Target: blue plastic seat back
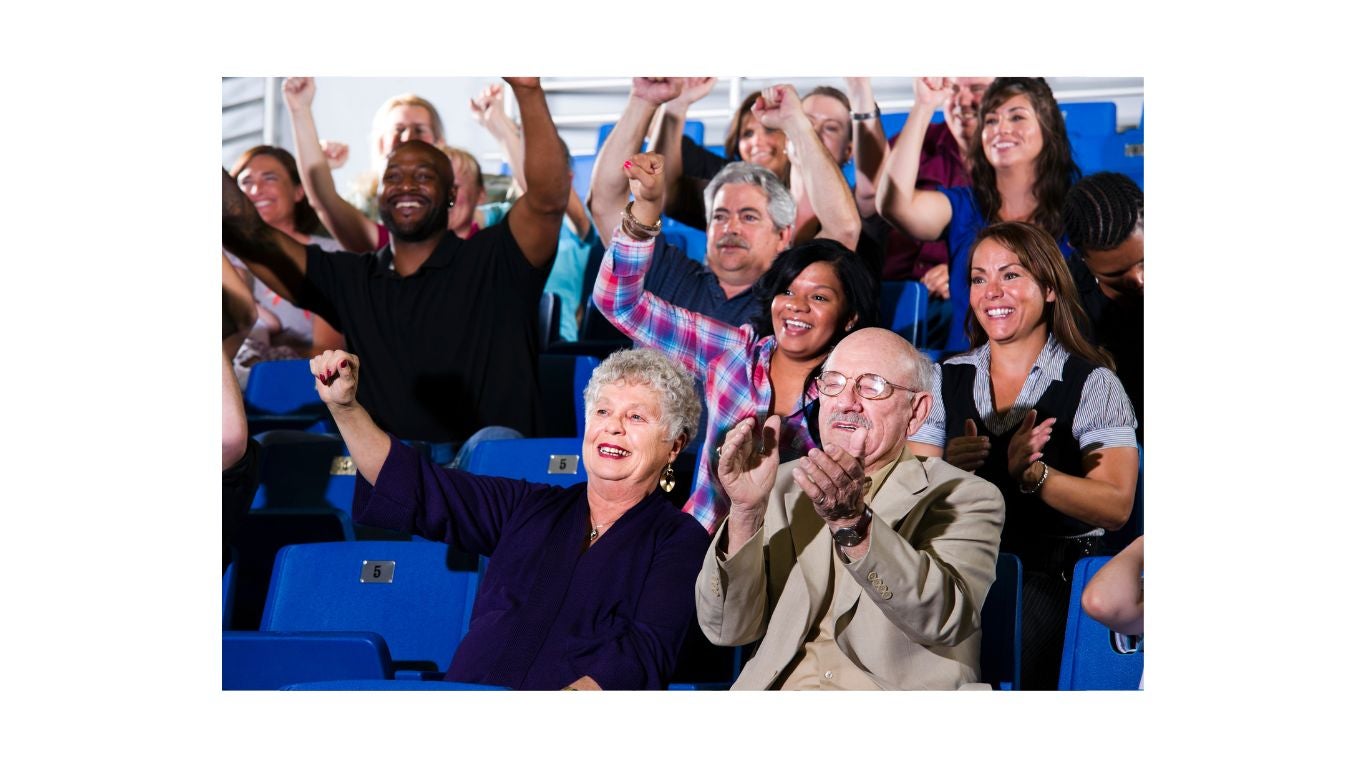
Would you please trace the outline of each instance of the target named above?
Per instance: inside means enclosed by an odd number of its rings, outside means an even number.
[[[1008,553],[999,553],[996,566],[996,577],[985,599],[981,614],[982,637],[981,654],[981,680],[991,684],[996,690],[1020,690],[1022,646],[1022,593],[1023,573],[1022,564],[1018,556]]]
[[[538,365],[540,394],[547,436],[582,436],[585,426],[585,415],[583,393],[593,372],[602,359],[592,355],[569,355],[552,352],[539,355]]]
[[[262,631],[372,631],[383,637],[396,665],[444,672],[468,627],[479,577],[474,572],[448,570],[446,544],[426,541],[352,541],[295,545],[282,548],[277,556],[261,623]]]
[[[1106,167],[1117,131],[1117,113],[1115,102],[1078,102],[1059,104],[1072,150],[1074,160],[1085,175],[1111,169]]]
[[[516,479],[567,487],[587,480],[582,460],[582,439],[577,437],[551,437],[488,441],[480,443],[473,451],[468,469],[471,473]]]
[[[1070,596],[1058,690],[1136,690],[1142,676],[1143,666],[1143,654],[1141,641],[1136,646],[1121,640],[1127,636],[1118,635],[1087,615],[1081,607],[1082,592],[1089,581],[1111,557],[1085,557],[1075,565]]]
[[[255,436],[261,447],[261,472],[259,485],[251,505],[252,509],[331,509],[343,514],[348,525],[356,480],[355,467],[344,441],[338,436],[288,430],[273,430]]]
[[[883,326],[897,333],[919,349],[924,345],[927,332],[927,321],[929,294],[927,288],[918,281],[901,281],[887,280],[882,282],[881,307]]]
[[[582,202],[587,200],[591,182],[592,169],[596,159],[596,155],[580,155],[571,157],[571,162],[573,174],[572,181],[572,186]]]
[[[326,408],[316,392],[308,360],[280,360],[260,362],[252,366],[243,395],[248,414],[286,415],[303,414],[315,415],[320,418],[326,416]]]
[[[667,242],[675,246],[685,255],[694,260],[705,264],[707,253],[707,234],[702,230],[681,223],[669,217],[661,217],[662,235]]]
[[[229,563],[222,576],[222,624],[225,629],[229,626],[233,610],[236,586],[236,563]]]
[[[287,633],[236,631],[224,631],[222,653],[222,686],[224,690],[277,690],[293,684],[342,679],[381,679],[391,677],[393,673],[384,639],[377,634],[369,632],[337,633]]]

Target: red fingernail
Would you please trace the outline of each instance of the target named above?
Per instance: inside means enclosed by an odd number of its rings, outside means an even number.
[[[317,378],[320,383],[324,383],[326,378],[322,375],[320,373],[317,377]]]
[[[349,361],[348,360],[344,360],[340,362],[339,366],[340,368],[344,368],[348,367],[349,363]]]
[[[633,164],[632,165],[631,161],[628,160],[624,162],[623,167],[626,168],[631,168]]]

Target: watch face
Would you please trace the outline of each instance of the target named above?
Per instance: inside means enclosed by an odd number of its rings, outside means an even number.
[[[862,534],[854,527],[840,529],[834,532],[833,537],[836,544],[847,547],[855,546],[861,542],[863,538]]]

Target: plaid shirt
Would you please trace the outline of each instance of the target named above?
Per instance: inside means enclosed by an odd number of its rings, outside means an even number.
[[[658,349],[678,361],[697,378],[704,378],[708,413],[707,430],[694,489],[684,508],[713,534],[729,512],[730,501],[714,477],[715,450],[726,431],[744,418],[755,417],[761,423],[773,406],[769,371],[770,359],[777,340],[772,335],[758,338],[752,325],[736,327],[668,303],[643,289],[654,240],[634,241],[616,229],[609,252],[604,256],[594,291],[594,301],[605,317],[638,344]],[[780,460],[795,459],[818,445],[808,431],[805,412],[800,408],[783,418],[780,439]]]

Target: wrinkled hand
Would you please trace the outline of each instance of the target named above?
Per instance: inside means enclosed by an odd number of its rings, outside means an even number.
[[[509,85],[515,88],[540,88],[540,77],[503,77],[502,79]]]
[[[648,225],[658,219],[657,213],[662,207],[665,190],[664,161],[663,156],[657,153],[648,152],[637,154],[623,164],[623,169],[628,181],[631,191],[637,202],[633,209],[641,222]],[[652,211],[655,215],[650,219]]]
[[[282,91],[288,109],[293,112],[301,111],[310,108],[316,92],[314,77],[289,77],[282,83]]]
[[[801,460],[791,474],[798,485],[811,499],[816,512],[829,523],[846,522],[862,513],[865,478],[862,461],[836,445],[831,445],[826,449],[814,448]]]
[[[756,420],[753,416],[742,420],[728,432],[719,450],[717,465],[717,478],[730,500],[732,516],[745,516],[755,523],[761,518],[776,480],[777,467],[779,463],[777,445],[781,418],[775,414],[768,417],[764,424],[761,437],[765,452],[756,443]]]
[[[930,294],[944,300],[950,299],[949,280],[949,270],[947,264],[940,264],[931,268],[920,278],[920,282],[925,285]]]
[[[751,111],[763,126],[773,129],[784,129],[786,125],[793,125],[790,121],[800,118],[805,124],[807,121],[801,107],[801,102],[794,87],[789,84],[782,84],[764,89],[761,95],[752,106]]]
[[[681,92],[676,99],[690,105],[706,97],[713,89],[717,81],[717,77],[690,77],[688,78],[680,78],[682,85]]]
[[[1019,480],[1029,465],[1042,457],[1042,449],[1051,437],[1051,430],[1057,418],[1049,418],[1036,425],[1037,411],[1032,408],[1025,416],[1016,432],[1011,438],[1008,449],[1007,468],[1011,477]]]
[[[923,103],[937,109],[942,107],[948,100],[952,92],[950,85],[945,77],[922,77],[915,80],[916,105]]]
[[[657,78],[637,77],[632,80],[631,96],[642,99],[651,104],[656,106],[677,98],[684,89],[684,78]]]
[[[470,109],[472,116],[481,127],[487,128],[491,119],[495,113],[502,113],[504,109],[503,86],[495,83],[488,86],[478,95],[470,100]]]
[[[319,143],[329,169],[336,170],[344,167],[349,158],[349,145],[344,142],[334,140],[322,139]]]
[[[359,367],[359,357],[339,350],[328,350],[310,359],[310,372],[315,376],[315,388],[323,402],[330,408],[346,408],[354,405],[358,383]]]
[[[946,462],[967,472],[974,472],[983,466],[990,450],[990,438],[986,436],[978,436],[975,421],[969,417],[965,424],[965,431],[963,436],[951,438],[946,445],[944,458]]]

